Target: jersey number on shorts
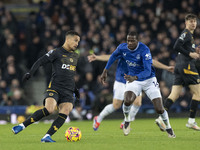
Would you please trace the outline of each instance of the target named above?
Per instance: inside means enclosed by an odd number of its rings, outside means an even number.
[[[155,87],[159,86],[159,83],[156,81],[157,82],[153,81],[153,83],[155,86]]]

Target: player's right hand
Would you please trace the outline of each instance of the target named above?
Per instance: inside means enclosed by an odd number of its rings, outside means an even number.
[[[89,62],[91,62],[96,60],[96,55],[94,54],[87,56]]]
[[[105,68],[103,72],[101,75],[101,82],[103,85],[106,81],[107,77],[107,70]]]
[[[137,76],[133,76],[125,74],[124,75],[124,79],[126,79],[129,83],[134,81],[138,79],[138,77]]]
[[[30,79],[31,78],[31,74],[29,72],[25,74],[24,75],[22,79],[22,82],[24,82]]]

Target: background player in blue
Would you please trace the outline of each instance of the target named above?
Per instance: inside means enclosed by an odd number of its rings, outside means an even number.
[[[105,107],[100,113],[99,115],[94,117],[93,128],[95,131],[99,128],[100,124],[104,118],[115,111],[120,108],[124,99],[124,94],[126,81],[124,78],[123,68],[119,69],[116,70],[121,72],[120,74],[116,72],[116,75],[120,75],[115,79],[113,90],[113,103],[106,106]],[[130,115],[131,121],[135,121],[135,117],[139,110],[142,103],[142,97],[141,95],[137,97],[132,106],[130,110]],[[88,61],[91,62],[96,60],[101,61],[108,61],[111,55],[97,55],[93,54],[88,56]],[[169,71],[172,72],[174,71],[174,66],[167,66],[163,64],[156,60],[153,60],[153,66],[160,69],[164,69]],[[165,125],[164,125],[163,121],[159,119],[160,124],[164,126],[160,126],[165,130]],[[124,120],[120,125],[121,130],[122,129],[124,124]],[[119,63],[125,63],[123,60],[118,63],[117,67],[120,67]],[[121,80],[120,81],[116,80],[119,78],[121,78]],[[125,69],[126,71],[126,66]]]
[[[166,130],[168,134],[168,137],[172,138],[176,137],[170,125],[167,111],[163,108],[162,100],[160,92],[159,85],[155,76],[155,72],[153,67],[152,64],[152,59],[150,51],[148,47],[144,44],[138,41],[138,34],[135,32],[130,32],[127,36],[127,43],[123,43],[119,45],[117,49],[113,52],[101,76],[102,83],[106,82],[107,75],[107,71],[115,60],[120,59],[124,59],[127,65],[128,72],[124,77],[127,81],[125,90],[124,99],[123,110],[125,118],[125,123],[123,129],[124,135],[128,135],[130,132],[130,109],[132,104],[136,98],[143,90],[152,101],[156,111],[161,117],[164,122],[166,126]]]
[[[24,75],[23,80],[28,80],[40,66],[51,62],[54,70],[51,80],[45,94],[45,98],[43,102],[44,104],[44,108],[36,111],[27,119],[22,123],[12,128],[13,134],[17,134],[33,123],[38,121],[54,112],[57,105],[59,113],[57,119],[53,122],[51,126],[45,135],[41,140],[41,142],[56,142],[50,138],[64,123],[67,117],[73,108],[73,104],[74,100],[73,95],[75,88],[75,84],[74,77],[76,69],[78,59],[79,55],[73,51],[76,49],[80,40],[80,37],[78,33],[74,31],[67,31],[64,44],[60,47],[50,51],[45,55],[39,58],[33,65],[30,71]],[[76,94],[78,94],[77,92],[76,90]]]

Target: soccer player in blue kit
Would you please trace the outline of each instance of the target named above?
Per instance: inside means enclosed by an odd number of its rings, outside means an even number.
[[[124,74],[124,78],[127,80],[126,84],[124,96],[123,111],[125,118],[124,117],[125,123],[123,129],[124,135],[128,135],[130,132],[130,122],[131,120],[130,115],[130,111],[132,104],[136,98],[138,96],[139,96],[143,90],[146,94],[151,100],[157,113],[159,114],[166,126],[166,132],[168,133],[168,137],[172,138],[176,137],[171,127],[167,111],[163,108],[162,100],[160,92],[159,85],[155,76],[155,71],[153,66],[152,65],[152,59],[150,51],[148,47],[144,44],[138,41],[138,35],[137,33],[132,31],[127,36],[127,43],[123,43],[119,45],[115,51],[112,54],[101,76],[102,84],[106,81],[107,76],[107,72],[108,70],[115,60],[124,60],[126,63],[126,65],[120,67],[127,67],[127,74]]]
[[[122,67],[121,63],[125,64],[126,67],[126,63],[123,59],[120,61],[118,61],[117,68],[118,68],[116,72],[116,77],[113,88],[114,93],[113,94],[113,103],[106,106],[105,107],[100,113],[99,115],[94,117],[93,127],[94,131],[97,131],[103,119],[107,116],[120,108],[124,99],[124,93],[125,89],[126,81],[124,78],[124,73],[127,73],[127,67],[120,68]],[[134,101],[130,110],[130,115],[131,121],[135,121],[135,117],[139,110],[141,106],[142,102],[142,96],[140,95]],[[88,56],[88,61],[91,62],[98,60],[99,61],[108,61],[111,55],[97,55],[93,54]],[[164,69],[168,71],[173,73],[174,69],[174,66],[169,66],[165,65],[154,59],[153,60],[153,66],[160,69]],[[165,131],[165,127],[166,128],[162,120],[163,119],[158,118],[159,124],[161,131]],[[123,128],[124,122],[125,121],[123,121],[120,126],[121,130]]]

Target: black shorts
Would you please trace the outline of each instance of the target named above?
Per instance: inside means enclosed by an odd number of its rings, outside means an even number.
[[[174,85],[181,85],[186,86],[190,85],[199,84],[200,80],[199,75],[194,63],[186,63],[184,64],[177,64],[175,68],[174,75],[175,73]]]
[[[73,92],[69,90],[65,90],[65,91],[66,92],[62,93],[53,89],[47,89],[45,93],[45,97],[43,103],[44,106],[45,104],[45,99],[49,97],[53,98],[57,101],[57,105],[61,104],[62,103],[69,102],[73,104],[74,104],[74,99]]]

